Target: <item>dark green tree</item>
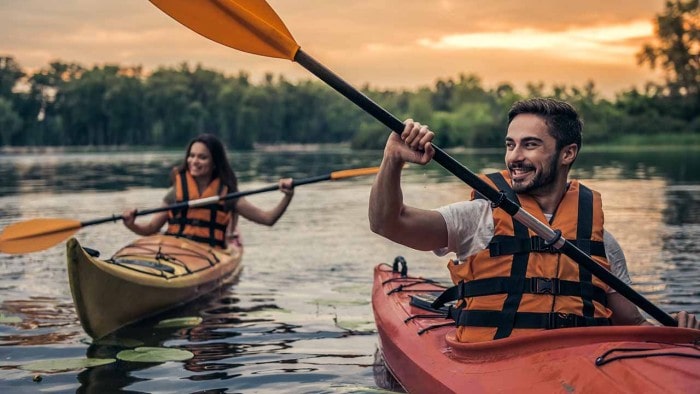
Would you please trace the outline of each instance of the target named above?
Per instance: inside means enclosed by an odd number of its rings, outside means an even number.
[[[25,76],[25,74],[21,69],[20,65],[10,56],[0,56],[0,97],[9,98],[11,99],[13,95],[13,89],[21,78]]]
[[[668,89],[672,95],[700,95],[700,0],[675,0],[666,2],[664,13],[657,15],[655,25],[656,43],[645,45],[637,56],[638,64],[643,65],[648,64],[652,69],[659,67],[667,74]]]
[[[0,146],[6,146],[11,145],[16,136],[20,130],[22,125],[22,120],[13,108],[12,103],[6,98],[0,96]]]

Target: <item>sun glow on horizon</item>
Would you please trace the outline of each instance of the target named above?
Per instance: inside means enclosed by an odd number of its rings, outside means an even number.
[[[631,23],[591,27],[578,27],[560,31],[549,31],[534,29],[517,29],[509,31],[495,32],[482,32],[447,35],[436,40],[424,38],[417,41],[418,45],[425,48],[440,51],[475,49],[499,49],[517,51],[545,51],[557,53],[562,57],[572,58],[583,58],[598,62],[619,61],[619,56],[630,56],[639,50],[638,39],[652,39],[655,29],[650,21],[635,21]]]

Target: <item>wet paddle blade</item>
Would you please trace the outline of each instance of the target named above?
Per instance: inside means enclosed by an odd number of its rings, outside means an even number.
[[[259,55],[293,60],[299,47],[289,31],[274,10],[264,0],[149,0],[157,7],[176,20],[192,30],[214,41],[229,47],[246,52]]]
[[[47,219],[34,219],[22,222],[16,223],[6,227],[0,234],[0,252],[11,254],[29,253],[46,249],[63,241],[72,235],[80,229],[82,225],[79,221],[64,219]]]

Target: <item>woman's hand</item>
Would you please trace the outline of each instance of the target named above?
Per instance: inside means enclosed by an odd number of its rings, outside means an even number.
[[[128,209],[130,210],[125,210],[122,214],[123,223],[127,228],[132,229],[135,223],[135,221],[137,209]]]
[[[287,196],[293,196],[294,192],[293,178],[283,178],[281,179],[280,179],[278,184],[279,186],[279,190]]]

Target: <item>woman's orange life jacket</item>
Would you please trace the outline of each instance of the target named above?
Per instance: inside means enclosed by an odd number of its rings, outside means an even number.
[[[461,264],[448,263],[452,280],[457,284],[458,304],[462,309],[456,312],[457,338],[464,342],[479,342],[525,334],[537,330],[580,326],[609,325],[612,312],[607,307],[607,294],[608,286],[574,261],[545,243],[543,239],[501,209],[493,208],[494,236],[487,248],[469,257]],[[550,223],[551,227],[561,231],[563,237],[591,256],[596,262],[609,270],[603,242],[603,215],[601,195],[572,180]],[[483,176],[486,182],[505,193],[508,197],[542,222],[549,222],[535,200],[530,196],[512,192],[508,171]],[[475,193],[471,198],[484,198]]]
[[[230,216],[223,201],[202,207],[187,207],[168,211],[168,226],[165,234],[186,238],[220,248],[226,248],[225,235]],[[228,192],[228,188],[216,177],[200,195],[196,182],[188,171],[180,171],[175,177],[176,202],[180,202],[216,196],[225,196]]]

